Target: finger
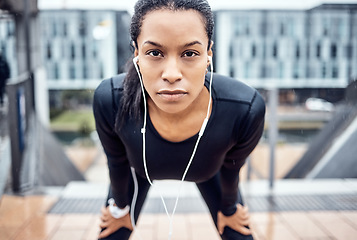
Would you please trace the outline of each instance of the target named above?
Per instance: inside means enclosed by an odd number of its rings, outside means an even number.
[[[133,231],[133,228],[132,223],[130,218],[129,216],[128,223],[128,229],[132,231]]]
[[[243,211],[241,212],[248,214],[249,211],[248,206],[243,206],[241,210]]]
[[[242,223],[239,225],[245,226],[249,226],[250,225],[250,221],[248,218],[247,220],[243,220],[239,223]]]
[[[109,229],[106,229],[104,230],[100,233],[98,237],[99,239],[104,238],[110,235],[111,233]]]
[[[104,207],[102,207],[101,210],[102,215],[106,216],[107,214],[107,209]]]
[[[110,225],[109,224],[108,222],[104,222],[100,223],[99,227],[100,225],[100,228],[106,228]]]
[[[103,216],[103,214],[100,218],[102,222],[108,221],[108,217],[107,216]]]
[[[218,212],[217,221],[217,228],[219,232],[222,236],[223,233],[224,227],[224,225],[222,217],[222,213],[220,212]]]
[[[248,210],[247,207],[240,204],[237,204],[237,211],[241,213],[245,213],[249,211]]]
[[[242,206],[240,207],[239,207],[237,211],[237,215],[240,219],[244,219],[244,220],[249,218],[250,216],[248,211],[248,207]]]
[[[244,235],[251,235],[251,230],[244,226],[240,225],[236,228],[235,229],[235,230]]]
[[[250,219],[250,215],[247,213],[239,213],[237,216],[239,220],[243,221],[248,220]]]

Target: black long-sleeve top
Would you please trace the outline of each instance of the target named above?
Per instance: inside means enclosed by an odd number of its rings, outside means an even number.
[[[264,126],[265,104],[260,94],[254,89],[237,80],[215,74],[213,77],[212,94],[213,101],[212,110],[205,132],[201,139],[195,157],[184,181],[203,182],[220,172],[222,195],[221,210],[223,214],[230,215],[235,212],[238,192],[239,171],[245,160],[260,140]],[[127,119],[123,122],[115,125],[120,100],[123,93],[123,88],[122,84],[125,74],[121,74],[109,79],[103,80],[96,90],[94,96],[93,109],[98,133],[107,158],[112,190],[116,203],[122,208],[130,204],[127,194],[130,171],[130,166],[134,167],[137,173],[146,179],[142,157],[142,137],[141,130],[143,119],[132,120],[127,116],[119,119]],[[161,137],[154,127],[148,114],[147,120],[146,141],[146,158],[148,171],[151,180],[168,179],[181,179],[191,155],[199,133],[181,142],[171,142]],[[205,85],[208,86],[209,73],[206,77]]]

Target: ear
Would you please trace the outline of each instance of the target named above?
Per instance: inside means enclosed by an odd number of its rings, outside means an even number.
[[[134,57],[137,57],[139,53],[138,54],[138,49],[134,41],[132,41],[132,44],[134,48]]]
[[[210,46],[208,50],[208,55],[212,57],[213,57],[213,53],[212,48],[214,44],[213,40],[212,42],[211,40]]]
[[[212,40],[211,43],[207,53],[209,57],[210,55],[211,59],[213,58],[213,54],[212,47],[214,43]],[[209,62],[208,65],[210,64]]]

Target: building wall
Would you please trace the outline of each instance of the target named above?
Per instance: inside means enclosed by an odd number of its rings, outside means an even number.
[[[356,67],[357,63],[356,55],[357,47],[357,24],[356,11],[352,11],[357,5],[344,8],[339,7],[326,9],[324,5],[307,11],[299,10],[253,10],[247,11],[243,10],[221,11],[216,12],[216,64],[218,73],[225,74],[241,80],[256,88],[268,88],[274,86],[281,88],[345,88],[352,79],[357,77]]]
[[[123,65],[123,59],[127,59],[129,49],[118,46],[118,42],[126,42],[129,46],[128,33],[126,32],[118,33],[119,29],[122,31],[129,28],[121,26],[127,24],[128,14],[124,12],[110,11],[53,10],[47,10],[40,13],[42,43],[42,56],[47,71],[48,85],[50,90],[63,89],[94,89],[103,78],[108,78],[120,72],[122,68],[119,64]]]

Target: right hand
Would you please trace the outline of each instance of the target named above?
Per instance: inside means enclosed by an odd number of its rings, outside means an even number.
[[[222,235],[224,230],[224,227],[227,226],[236,231],[244,235],[248,235],[252,234],[250,229],[248,228],[250,224],[250,218],[247,206],[242,206],[241,204],[237,204],[237,208],[236,212],[232,215],[230,216],[225,216],[222,212],[218,211],[217,221],[218,229],[220,234]]]
[[[103,207],[101,210],[102,213],[101,218],[102,223],[101,221],[100,227],[105,230],[100,233],[98,237],[99,239],[107,237],[121,228],[124,227],[130,230],[133,230],[129,213],[121,218],[117,219],[112,216],[109,210],[109,207]]]

